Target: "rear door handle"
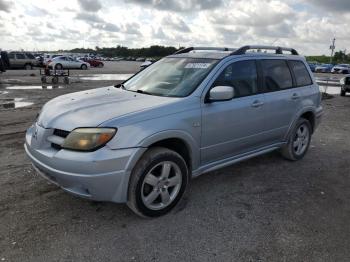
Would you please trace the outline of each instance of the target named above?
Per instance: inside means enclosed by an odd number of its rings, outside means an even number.
[[[264,103],[263,102],[259,100],[255,100],[251,105],[253,107],[259,107],[263,105]]]
[[[300,97],[297,93],[293,93],[292,98],[291,96],[292,100],[296,100],[300,98]]]

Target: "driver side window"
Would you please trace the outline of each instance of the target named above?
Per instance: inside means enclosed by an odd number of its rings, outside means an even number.
[[[253,95],[258,93],[258,88],[257,73],[256,64],[254,60],[243,61],[235,62],[226,67],[223,71],[215,81],[213,86],[230,86],[234,88],[235,92],[235,98]]]

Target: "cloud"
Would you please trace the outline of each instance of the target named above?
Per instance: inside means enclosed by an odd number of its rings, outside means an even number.
[[[202,10],[213,9],[217,8],[222,5],[223,1],[224,0],[124,0],[128,3],[132,3],[139,4],[153,8],[161,10],[166,10],[170,11],[183,12],[197,11]]]
[[[95,12],[99,11],[102,7],[102,6],[99,0],[78,0],[78,2],[81,8],[85,11],[91,12]]]
[[[123,31],[124,33],[132,35],[141,35],[141,32],[139,30],[140,26],[136,23],[129,23],[125,24],[123,28],[124,28]]]
[[[309,0],[305,2],[308,3],[315,5],[313,6],[324,8],[322,9],[338,12],[349,12],[350,10],[350,0]]]
[[[10,3],[6,1],[2,0],[0,0],[0,11],[2,11],[9,12],[10,10]]]
[[[98,24],[94,24],[93,26],[95,29],[99,29],[104,31],[113,32],[119,32],[120,30],[120,29],[117,25],[110,23],[96,23]]]
[[[104,20],[97,15],[96,14],[88,13],[78,13],[75,18],[79,20],[82,20],[87,22],[91,24],[92,23],[104,23]]]
[[[162,25],[163,25],[167,28],[182,32],[187,33],[191,31],[189,27],[184,21],[184,20],[179,17],[171,16],[165,16],[162,21]]]

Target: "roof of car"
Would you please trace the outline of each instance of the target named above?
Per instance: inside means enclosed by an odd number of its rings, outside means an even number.
[[[235,48],[217,47],[190,47],[179,50],[172,55],[168,56],[169,57],[197,58],[217,59],[219,60],[224,58],[228,56],[235,56],[239,55],[250,56],[265,56],[272,57],[270,56],[277,57],[275,56],[282,57],[291,58],[291,56],[295,57],[301,57],[295,49],[291,48],[276,46],[251,45],[250,45],[246,45],[236,49]],[[292,55],[287,55],[284,51],[290,52]]]
[[[193,52],[177,54],[170,55],[167,57],[188,58],[209,59],[215,59],[220,60],[231,55],[231,52],[227,51],[220,51],[216,52],[212,51],[207,52],[201,51],[195,52],[197,51],[191,51]],[[301,56],[292,55],[286,54],[276,54],[272,53],[256,52],[251,52],[241,55],[242,56],[255,56],[276,57],[284,57],[289,59],[294,58],[292,59],[297,59],[301,57]]]

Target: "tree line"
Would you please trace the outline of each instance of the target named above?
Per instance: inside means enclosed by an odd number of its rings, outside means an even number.
[[[101,55],[105,57],[137,57],[156,58],[160,58],[172,54],[183,47],[178,48],[171,46],[153,45],[149,47],[137,48],[130,48],[123,46],[119,45],[115,47],[100,47],[96,46],[95,49],[89,48],[77,48],[70,50],[59,50],[60,52],[65,51],[63,52],[82,53],[97,54]],[[339,63],[350,63],[350,54],[345,54],[344,51],[336,51],[332,59],[332,63],[336,64]],[[322,63],[330,63],[330,56],[323,55],[321,56],[306,56],[306,60],[310,61]]]
[[[84,53],[97,54],[101,55],[105,57],[153,57],[158,58],[166,56],[174,53],[180,49],[170,46],[166,46],[154,45],[149,47],[137,48],[130,48],[123,46],[119,45],[115,47],[103,47],[101,48],[97,46],[93,49],[89,48],[77,48],[70,50],[58,50],[61,52]]]

